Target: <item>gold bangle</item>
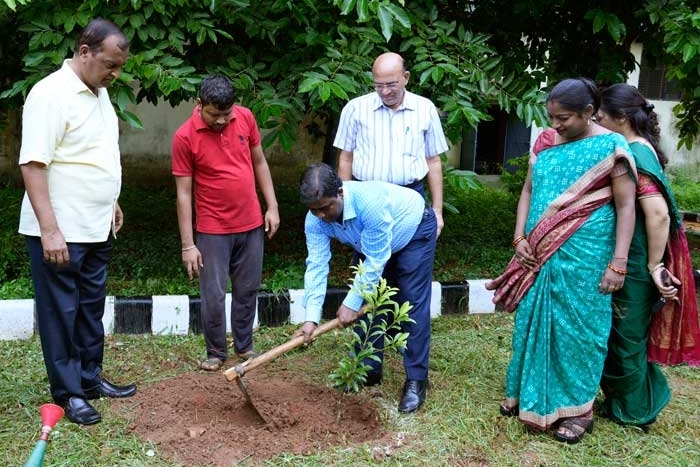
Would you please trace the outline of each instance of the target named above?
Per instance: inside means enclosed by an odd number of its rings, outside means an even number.
[[[628,271],[625,269],[621,269],[617,268],[610,263],[609,263],[607,267],[614,272],[621,275],[627,275]]]
[[[517,244],[526,239],[526,236],[524,235],[519,235],[512,241],[512,245],[514,248]]]
[[[184,248],[182,248],[182,252],[188,251],[196,248],[196,245],[194,245]]]

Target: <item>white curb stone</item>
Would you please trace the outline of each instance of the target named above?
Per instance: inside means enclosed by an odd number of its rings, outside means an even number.
[[[485,289],[485,284],[489,280],[467,280],[469,289],[468,298],[468,313],[472,314],[495,313],[495,305],[492,301],[494,294],[494,292]]]
[[[0,301],[0,340],[30,339],[34,332],[34,299],[19,299],[17,300],[8,300]]]
[[[157,295],[152,297],[152,333],[156,335],[186,335],[189,331],[189,297],[186,295],[181,295],[167,296]],[[227,316],[230,316],[230,295],[227,300],[228,306]]]

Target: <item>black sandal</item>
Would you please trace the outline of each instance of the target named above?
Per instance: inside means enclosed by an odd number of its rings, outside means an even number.
[[[656,421],[656,417],[653,418],[653,419],[643,424],[635,425],[639,428],[645,433],[649,433],[652,423],[653,425]]]
[[[572,417],[563,419],[558,425],[554,435],[556,440],[570,444],[575,444],[581,441],[586,433],[591,433],[593,429],[594,421],[591,411],[590,413],[580,417]],[[570,435],[560,432],[561,428],[568,431],[573,435]],[[592,418],[587,418],[588,414]]]
[[[511,417],[515,417],[519,415],[519,405],[516,404],[515,406],[511,407],[506,406],[504,401],[502,402],[499,407],[500,414],[504,416]]]

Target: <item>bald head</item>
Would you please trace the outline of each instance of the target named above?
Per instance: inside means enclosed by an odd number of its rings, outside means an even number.
[[[402,103],[405,92],[405,87],[408,81],[410,74],[405,68],[404,60],[398,53],[388,52],[377,57],[372,68],[372,73],[375,91],[377,92],[385,106],[395,110],[399,108]]]
[[[392,52],[388,52],[378,56],[375,60],[372,70],[373,74],[378,73],[397,72],[401,73],[405,71],[405,66],[403,58],[399,54]]]

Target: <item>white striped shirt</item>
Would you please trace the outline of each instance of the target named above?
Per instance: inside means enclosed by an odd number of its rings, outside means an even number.
[[[448,147],[436,107],[429,99],[405,91],[403,101],[398,109],[394,111],[383,104],[378,94],[374,92],[352,99],[343,107],[334,143],[335,147],[353,153],[352,176],[360,181],[379,180],[401,185],[407,185],[424,178],[428,171],[427,159],[441,154],[447,151]]]

